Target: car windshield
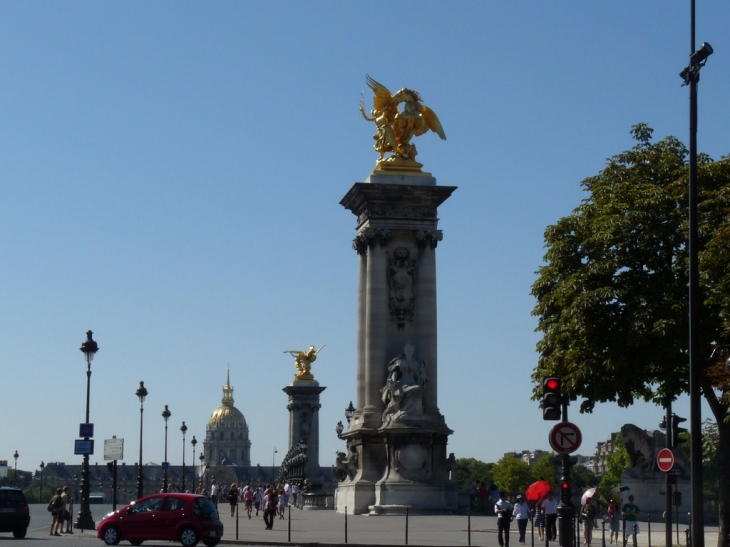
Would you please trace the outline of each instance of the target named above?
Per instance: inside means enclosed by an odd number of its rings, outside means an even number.
[[[219,517],[217,510],[215,506],[210,499],[206,498],[195,498],[193,508],[195,514],[199,515],[206,519],[210,519],[217,520]]]

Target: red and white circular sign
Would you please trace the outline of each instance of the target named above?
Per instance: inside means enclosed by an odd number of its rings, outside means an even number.
[[[574,452],[580,447],[582,440],[582,434],[580,430],[575,424],[568,422],[562,422],[555,425],[551,430],[549,436],[549,441],[552,448],[557,452],[563,454],[569,454]]]
[[[673,467],[675,460],[674,456],[671,450],[667,448],[662,448],[664,449],[660,450],[657,456],[657,465],[660,470],[664,472],[669,472]]]

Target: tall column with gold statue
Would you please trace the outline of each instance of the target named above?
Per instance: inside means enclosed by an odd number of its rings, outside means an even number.
[[[319,465],[319,423],[320,395],[326,388],[319,385],[311,371],[311,366],[324,346],[317,350],[311,345],[308,350],[284,350],[294,357],[296,370],[291,384],[282,389],[288,396],[289,423],[288,452],[283,456],[281,466],[282,480],[293,481],[308,481],[316,491],[323,481]]]
[[[400,512],[406,509],[424,512],[450,512],[457,510],[457,490],[450,474],[453,456],[447,457],[447,440],[451,432],[438,408],[437,376],[438,372],[437,342],[436,249],[443,236],[438,224],[437,208],[457,189],[452,186],[437,186],[435,178],[416,161],[416,147],[410,140],[431,130],[445,140],[445,134],[436,114],[422,103],[419,93],[405,88],[394,94],[369,76],[366,81],[374,93],[373,110],[367,114],[361,101],[362,116],[376,125],[375,146],[380,157],[366,182],[354,184],[340,203],[357,217],[356,236],[352,245],[359,258],[357,378],[357,408],[343,436],[347,450],[338,454],[338,485],[335,502],[338,511],[375,514]]]

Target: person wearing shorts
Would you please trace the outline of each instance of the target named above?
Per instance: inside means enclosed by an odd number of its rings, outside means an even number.
[[[243,492],[243,496],[245,508],[249,519],[251,519],[253,506],[254,497],[253,490],[248,483],[244,488]]]

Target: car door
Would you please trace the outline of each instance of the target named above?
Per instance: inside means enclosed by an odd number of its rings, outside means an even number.
[[[162,504],[162,496],[154,496],[141,500],[136,503],[125,516],[122,531],[123,537],[143,540],[160,539],[162,532],[159,525],[159,518],[160,508]]]
[[[159,524],[162,529],[161,534],[157,539],[164,539],[174,541],[178,539],[177,535],[179,531],[180,523],[187,518],[189,518],[189,511],[186,510],[189,500],[184,497],[170,494],[166,496],[162,506],[162,510],[159,512],[158,519]]]

